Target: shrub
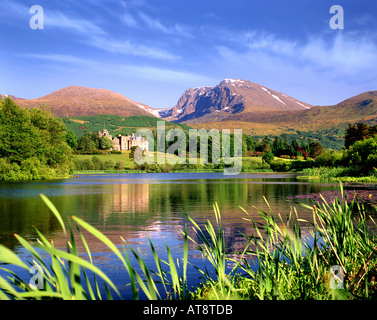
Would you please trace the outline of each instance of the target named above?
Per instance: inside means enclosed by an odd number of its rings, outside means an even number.
[[[342,160],[343,154],[342,152],[333,150],[325,150],[321,155],[317,157],[316,162],[317,166],[330,167],[336,167],[340,165]]]
[[[123,161],[118,161],[116,164],[115,169],[118,170],[124,170],[125,168],[125,162]]]
[[[274,155],[269,149],[264,155],[262,159],[264,159],[262,160],[268,164],[270,164],[274,159]]]
[[[108,160],[104,162],[102,168],[104,170],[114,170],[115,166],[115,162],[112,160]]]
[[[101,170],[101,169],[103,165],[103,161],[99,158],[95,156],[91,159],[94,169],[95,170]]]
[[[289,161],[285,161],[278,160],[274,161],[271,161],[270,166],[271,169],[276,172],[287,172],[291,170],[291,164]]]
[[[94,168],[94,166],[91,160],[90,159],[87,159],[83,160],[83,165],[84,169],[82,170],[93,170]]]

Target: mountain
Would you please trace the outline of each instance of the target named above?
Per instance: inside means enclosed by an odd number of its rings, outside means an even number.
[[[59,117],[82,116],[101,114],[112,114],[126,117],[138,115],[152,116],[156,116],[156,110],[143,104],[137,103],[118,93],[115,93],[105,89],[96,89],[77,86],[69,86],[37,99],[31,100],[16,100],[16,103],[23,107],[33,108],[45,105],[49,107],[55,115]]]
[[[174,122],[201,123],[223,121],[227,120],[258,121],[265,119],[273,115],[297,112],[310,109],[312,105],[297,100],[284,94],[245,80],[233,79],[225,79],[219,85],[211,87],[199,87],[186,90],[176,105],[172,108],[159,113],[160,117]]]
[[[353,123],[362,122],[371,125],[377,124],[377,91],[368,91],[345,100],[335,105],[329,106],[316,106],[302,111],[291,113],[283,113],[256,121],[228,120],[219,122],[197,123],[189,124],[194,128],[199,129],[203,128],[208,130],[213,129],[242,129],[243,133],[257,137],[269,136],[272,138],[284,134],[293,139],[298,140],[308,138],[321,142],[325,147],[340,150],[344,145],[344,134],[347,127],[347,123]]]
[[[314,128],[328,128],[347,123],[364,122],[372,124],[377,123],[377,91],[370,91],[357,95],[343,101],[338,104],[331,106],[317,106],[307,110],[292,114],[281,116],[273,117],[269,119],[269,123],[280,123],[281,125],[288,124],[294,124],[298,127],[303,128],[307,127]]]

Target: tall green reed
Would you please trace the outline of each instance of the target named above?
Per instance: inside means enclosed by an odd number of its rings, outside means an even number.
[[[358,296],[355,291],[361,280],[361,276],[356,278],[355,274],[363,275],[367,285],[366,269],[368,264],[376,266],[376,248],[377,240],[376,235],[369,231],[366,223],[367,217],[364,205],[355,196],[350,202],[341,186],[341,198],[336,198],[331,204],[323,198],[312,206],[302,205],[313,212],[312,221],[300,219],[294,207],[284,220],[279,213],[276,218],[272,212],[258,211],[264,222],[260,224],[251,217],[247,218],[254,226],[255,234],[248,237],[254,247],[246,252],[258,262],[258,270],[254,271],[247,261],[243,264],[242,269],[245,273],[252,289],[247,297],[259,299],[341,299],[364,298],[372,298],[372,295],[365,292]],[[343,282],[332,288],[330,280],[334,278],[330,271],[335,266],[340,266]],[[303,236],[303,230],[307,235]],[[375,293],[377,288],[373,287]]]
[[[15,235],[17,239],[31,256],[29,260],[25,262],[9,249],[4,246],[0,245],[0,261],[29,271],[31,266],[35,266],[41,270],[43,286],[32,286],[25,280],[9,269],[2,267],[1,269],[8,274],[7,280],[0,276],[0,299],[45,299],[43,298],[70,300],[83,300],[122,299],[118,289],[109,277],[94,264],[91,251],[82,230],[84,230],[96,238],[105,245],[107,249],[119,259],[129,275],[132,294],[132,299],[138,299],[140,289],[150,300],[167,298],[184,299],[188,296],[187,283],[188,237],[186,232],[184,240],[183,274],[179,273],[180,268],[179,261],[175,262],[167,245],[168,261],[161,259],[157,254],[151,241],[150,245],[158,272],[153,271],[146,264],[143,258],[132,249],[128,249],[136,260],[142,272],[137,272],[136,267],[131,265],[129,254],[125,242],[120,250],[110,239],[98,230],[80,218],[73,216],[68,221],[68,229],[67,229],[59,212],[47,197],[41,195],[42,199],[58,220],[66,238],[66,249],[62,250],[54,247],[53,243],[48,241],[43,234],[36,230],[39,237],[36,244],[32,245],[19,235]],[[85,248],[88,259],[80,258],[74,229],[77,230],[79,239]],[[101,294],[100,285],[103,284],[106,295]],[[160,283],[163,287],[163,292],[157,288]],[[163,265],[168,266],[168,271],[164,270]]]

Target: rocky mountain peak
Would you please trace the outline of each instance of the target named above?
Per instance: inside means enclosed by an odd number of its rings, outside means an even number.
[[[311,108],[311,105],[303,103],[289,96],[248,81],[239,79],[225,79],[215,86],[211,87],[204,87],[192,88],[185,91],[170,114],[165,111],[165,116],[169,121],[184,122],[206,122],[219,121],[231,119],[246,118],[254,120],[258,119],[262,117],[267,117],[271,114],[279,112],[293,112]],[[165,117],[161,113],[160,117]]]

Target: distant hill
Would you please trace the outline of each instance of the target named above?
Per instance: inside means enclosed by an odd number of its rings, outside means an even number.
[[[84,116],[102,114],[112,114],[126,117],[138,115],[154,116],[153,109],[143,104],[137,103],[118,93],[115,93],[105,89],[96,89],[77,86],[71,86],[59,90],[40,98],[32,100],[16,100],[16,103],[23,107],[34,108],[44,105],[50,108],[55,115],[59,117]]]
[[[11,98],[13,100],[25,100],[22,98],[16,97],[12,95],[2,94],[0,94],[0,99],[5,99],[7,97]]]
[[[104,127],[108,130],[110,134],[115,135],[122,133],[123,134],[130,134],[142,128],[149,128],[153,131],[156,130],[157,122],[161,121],[165,122],[166,131],[172,128],[179,128],[186,131],[190,129],[190,127],[184,124],[175,124],[155,117],[145,116],[139,116],[123,117],[115,115],[94,115],[92,116],[64,117],[62,119],[68,130],[73,131],[79,137],[88,132],[102,131]]]
[[[363,122],[373,124],[377,123],[377,91],[368,91],[345,100],[336,105],[330,106],[317,106],[310,109],[293,114],[287,115],[282,115],[275,117],[269,119],[269,123],[278,123],[283,126],[287,125],[292,126],[299,127],[303,129],[319,129],[336,127],[342,124],[348,123]]]
[[[216,86],[212,87],[200,87],[186,90],[178,102],[176,106],[169,110],[165,110],[164,113],[160,113],[160,117],[174,122],[199,123],[230,120],[235,121],[257,121],[281,114],[293,113],[310,109],[311,105],[298,100],[281,93],[249,81],[236,79],[226,79]]]

